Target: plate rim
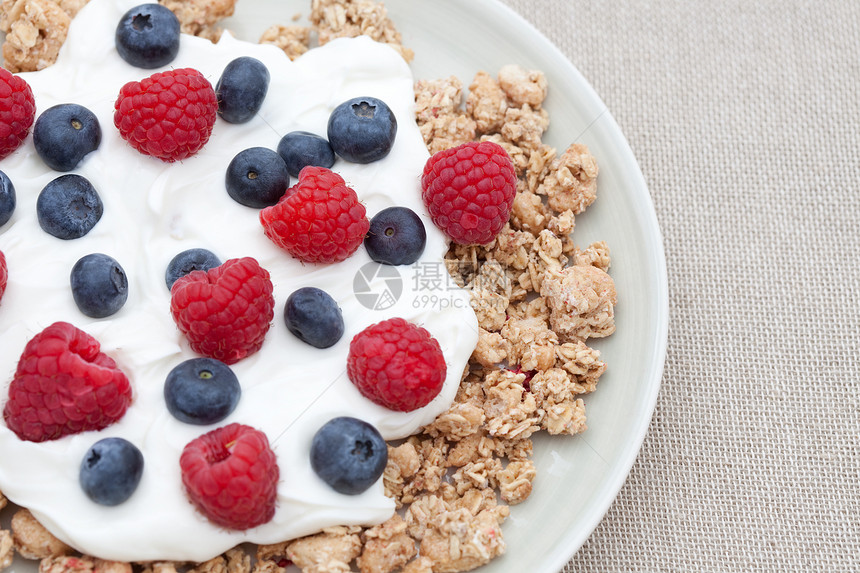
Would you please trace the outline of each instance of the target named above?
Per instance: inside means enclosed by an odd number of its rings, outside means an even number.
[[[470,11],[490,10],[509,20],[511,24],[529,30],[529,41],[537,43],[539,48],[551,65],[563,67],[574,76],[575,80],[583,89],[578,96],[587,98],[591,104],[602,110],[597,120],[608,123],[606,132],[629,168],[626,173],[634,182],[635,193],[628,193],[640,209],[639,218],[654,238],[655,246],[650,264],[653,268],[657,293],[655,315],[659,320],[653,325],[654,342],[651,354],[654,366],[642,382],[648,389],[636,429],[619,455],[620,460],[608,475],[608,484],[600,490],[599,499],[583,517],[581,526],[566,529],[558,538],[557,549],[547,556],[544,562],[549,571],[561,571],[572,559],[594,532],[614,503],[631,472],[640,453],[652,422],[663,378],[668,349],[669,305],[668,275],[663,234],[659,224],[653,199],[638,161],[622,129],[591,83],[561,49],[554,43],[534,24],[501,0],[468,0]],[[576,138],[584,135],[590,127]]]
[[[621,455],[621,461],[610,474],[611,481],[603,490],[604,494],[594,508],[583,518],[583,527],[566,529],[559,539],[559,550],[546,560],[553,571],[561,571],[577,553],[602,521],[617,498],[629,475],[640,453],[652,421],[663,378],[668,347],[669,305],[668,275],[663,234],[659,224],[653,199],[638,161],[622,129],[593,86],[561,49],[530,21],[500,0],[470,0],[471,4],[498,11],[529,30],[532,36],[531,41],[540,43],[539,48],[554,64],[568,69],[585,89],[579,94],[604,111],[592,122],[603,121],[608,122],[608,133],[621,154],[628,157],[624,163],[631,167],[628,174],[633,178],[636,190],[643,193],[628,193],[637,199],[636,203],[643,208],[640,212],[640,219],[654,235],[656,248],[653,254],[657,300],[656,315],[659,321],[654,325],[655,341],[652,353],[654,367],[647,375],[647,400],[640,412],[640,420],[633,435]],[[579,139],[589,130],[590,126],[576,138]]]

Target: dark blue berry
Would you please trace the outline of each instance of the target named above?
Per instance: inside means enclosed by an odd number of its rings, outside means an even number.
[[[211,358],[195,358],[184,361],[172,369],[168,375],[164,387],[164,396],[168,410],[176,419],[189,424],[204,425],[216,423],[224,419],[235,409],[241,394],[241,387],[235,374],[224,362]]]
[[[310,458],[312,468],[321,479],[339,493],[350,495],[356,495],[365,491],[379,479],[386,467],[388,456],[386,443],[376,428],[361,420],[350,417],[338,417],[329,421],[318,430],[312,441]]]
[[[236,124],[248,122],[260,110],[267,93],[271,74],[262,62],[252,57],[243,56],[235,59],[228,63],[218,81],[215,89],[218,97],[218,113],[227,122]]]
[[[6,224],[12,216],[16,207],[16,194],[14,186],[9,178],[4,172],[0,171],[0,227]]]
[[[331,296],[321,289],[313,287],[303,287],[293,292],[288,298],[284,310],[284,319],[288,330],[301,340],[317,348],[327,348],[338,342],[344,333],[344,323],[341,310]]]
[[[80,238],[88,233],[100,219],[103,213],[103,204],[96,190],[86,178],[75,174],[67,174],[59,177],[48,183],[39,194],[36,205],[38,222],[44,231],[58,238],[68,240]]]
[[[237,202],[246,206],[259,209],[276,204],[290,186],[290,177],[283,159],[280,155],[271,149],[260,147],[254,147],[242,151],[235,156],[227,167],[225,182],[228,194]]]
[[[196,270],[207,271],[213,268],[220,266],[222,263],[216,255],[208,250],[200,248],[193,248],[181,252],[174,257],[168,264],[165,274],[165,279],[168,289],[172,289],[174,283],[180,278]]]
[[[285,135],[280,141],[277,148],[277,152],[283,159],[291,176],[297,177],[303,167],[312,166],[331,168],[334,164],[336,157],[333,149],[326,138],[306,131],[295,131]]]
[[[372,97],[350,99],[336,107],[329,117],[328,126],[328,139],[335,153],[347,161],[364,164],[384,158],[390,151],[395,139],[397,128],[396,118],[388,106],[380,100]]]
[[[411,264],[417,260],[423,252],[426,242],[426,231],[423,223],[418,215],[410,209],[404,207],[394,206],[382,210],[371,219],[368,233],[364,240],[365,247],[372,260],[381,263],[392,265],[402,265]]]
[[[127,440],[117,437],[109,437],[96,442],[86,453],[80,467],[79,482],[86,495],[97,504],[108,506],[114,506],[125,502],[136,490],[143,474],[144,460],[142,453],[136,446]]]
[[[33,130],[33,140],[36,151],[42,160],[52,169],[63,172],[70,171],[76,167],[86,155],[98,148],[101,142],[102,134],[99,122],[95,114],[85,107],[75,104],[58,104],[46,110],[36,119]]]
[[[164,66],[172,62],[178,53],[180,40],[180,24],[178,18],[168,8],[156,3],[149,3],[140,5],[127,11],[116,26],[115,43],[117,51],[124,60],[133,66],[145,69],[151,69]]]
[[[93,253],[85,256],[78,260],[72,269],[70,278],[71,288],[74,300],[80,311],[87,316],[94,318],[102,318],[113,315],[121,309],[127,300],[128,296],[128,280],[124,270],[118,262],[110,256],[99,253]]]

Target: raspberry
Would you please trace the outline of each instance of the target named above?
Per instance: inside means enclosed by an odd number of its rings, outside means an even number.
[[[260,349],[274,315],[273,285],[268,272],[260,266],[254,258],[232,259],[207,271],[195,270],[177,280],[171,290],[171,313],[179,329],[185,335],[194,351],[227,364],[233,364]]]
[[[18,148],[28,135],[35,119],[35,105],[33,93],[26,81],[0,67],[0,159],[5,158]]]
[[[115,103],[114,123],[123,139],[140,152],[170,162],[187,158],[198,152],[209,140],[217,115],[218,104],[215,92],[209,81],[197,70],[186,68],[157,73],[138,82],[132,81],[123,86]]]
[[[0,300],[2,300],[3,295],[5,292],[6,287],[8,278],[8,271],[5,256],[1,250],[0,252]]]
[[[361,244],[369,228],[365,207],[359,201],[355,191],[348,187],[341,176],[326,168],[309,166],[300,170],[298,183],[289,189],[276,205],[263,209],[260,213],[260,219],[267,237],[301,261],[312,263],[330,263],[343,261],[355,252]]]
[[[517,176],[512,162],[502,146],[492,142],[470,142],[436,153],[425,164],[421,181],[423,201],[434,223],[453,241],[462,245],[490,243],[508,221],[516,192]]]
[[[438,342],[427,330],[410,323],[401,318],[393,318],[369,326],[355,336],[351,342],[347,360],[347,373],[349,378],[362,394],[375,403],[395,411],[411,411],[426,405],[441,392],[446,375],[446,363]]]
[[[122,418],[132,398],[129,380],[112,359],[100,351],[98,340],[67,322],[56,322],[32,338],[26,345],[9,388],[9,397],[3,412],[7,426],[23,440],[40,442],[86,431],[103,429]]]
[[[230,529],[246,530],[268,522],[274,517],[279,471],[276,458],[264,433],[249,426],[233,423],[202,435],[186,445],[180,458],[182,480],[188,496],[194,505],[213,523]]]

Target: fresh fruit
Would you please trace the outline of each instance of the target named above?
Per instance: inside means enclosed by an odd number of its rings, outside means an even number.
[[[231,161],[227,168],[225,182],[227,191],[231,198],[242,205],[259,209],[277,204],[290,185],[290,178],[286,165],[280,155],[271,149],[260,147],[254,147],[239,152]]]
[[[168,410],[177,419],[186,423],[200,425],[213,424],[221,421],[233,411],[238,403],[241,393],[241,387],[235,374],[227,365],[218,360],[210,358],[194,358],[181,362],[169,372],[164,387],[164,396]]]
[[[206,271],[194,271],[176,281],[171,291],[171,313],[179,329],[186,337],[192,349],[201,355],[217,359],[227,364],[232,364],[258,351],[262,345],[274,314],[273,286],[267,271],[261,267],[255,259],[247,257],[239,259],[231,259],[219,266]]]
[[[227,122],[236,124],[248,122],[260,110],[267,93],[271,74],[262,62],[252,57],[243,56],[235,59],[228,63],[217,83],[216,88],[218,100],[218,114]]]
[[[301,261],[311,263],[331,263],[343,261],[355,252],[361,244],[369,227],[365,208],[359,201],[355,191],[346,185],[342,177],[326,168],[308,166],[300,172],[298,182],[288,190],[276,205],[263,209],[260,213],[260,219],[267,237]]]
[[[301,340],[317,348],[328,348],[338,342],[344,333],[344,323],[341,310],[332,297],[323,290],[313,287],[302,287],[295,291],[288,297],[284,310],[284,319],[288,330]]]
[[[21,145],[29,133],[35,118],[35,104],[32,90],[25,80],[11,73],[5,69],[0,68],[0,159],[7,157]]]
[[[422,198],[435,224],[453,241],[460,244],[485,244],[492,241],[508,221],[516,192],[517,177],[514,166],[505,150],[498,143],[488,142],[469,142],[436,153],[426,162],[421,180],[422,188]]]
[[[116,506],[128,500],[137,488],[143,474],[144,460],[142,453],[134,444],[121,437],[109,437],[100,440],[91,446],[85,455],[79,470],[79,482],[86,495],[95,503],[106,506]]]
[[[357,334],[351,342],[347,360],[347,376],[363,395],[375,403],[395,411],[411,411],[426,405],[440,393],[447,373],[445,359],[437,340],[425,329],[396,317],[372,325]]]
[[[36,120],[33,131],[34,146],[41,159],[52,169],[63,172],[70,171],[80,163],[85,156],[99,147],[102,137],[101,127],[97,118],[90,110],[83,106],[75,104],[60,104],[43,111]]]
[[[128,296],[128,280],[123,268],[113,257],[100,253],[94,253],[85,256],[78,260],[72,269],[70,277],[71,289],[75,303],[81,312],[87,316],[94,318],[103,318],[113,315],[121,309],[127,300]]]
[[[200,248],[192,248],[181,252],[174,256],[168,264],[165,274],[165,279],[168,289],[171,290],[176,280],[196,270],[207,271],[222,264],[219,258],[209,250]]]
[[[4,253],[0,250],[0,300],[1,302],[6,289],[8,278],[8,271],[7,264]]]
[[[114,360],[102,352],[98,340],[67,322],[55,322],[33,337],[26,345],[8,390],[8,398],[3,413],[7,426],[22,440],[40,442],[82,432],[104,429],[122,418],[133,398],[128,378],[117,366]]]
[[[365,247],[372,260],[380,263],[392,265],[406,265],[414,263],[422,254],[426,243],[426,231],[423,223],[418,215],[413,211],[405,207],[394,206],[384,209],[375,215],[371,220],[368,234],[364,240]]]
[[[55,237],[65,240],[77,239],[87,234],[99,221],[105,209],[98,193],[86,177],[75,174],[67,174],[54,179],[45,186],[38,196],[36,205],[38,222],[43,230]]]
[[[334,165],[336,159],[334,151],[328,141],[324,137],[305,131],[293,131],[283,136],[278,144],[277,151],[284,161],[291,176],[298,177],[299,172],[306,166],[314,166],[330,168]]]
[[[121,58],[133,66],[146,69],[152,69],[165,66],[174,60],[179,51],[180,39],[180,23],[177,17],[167,8],[156,3],[146,3],[128,10],[119,21],[115,34],[115,43],[117,51]]]
[[[132,81],[123,86],[115,103],[114,123],[122,138],[141,153],[155,157],[167,162],[185,159],[194,155],[208,142],[217,116],[217,102],[215,92],[210,83],[199,71],[189,68],[183,68],[157,73],[140,81]]]
[[[0,171],[0,227],[6,224],[11,218],[15,210],[17,202],[15,188],[8,176],[4,172]]]
[[[317,475],[337,492],[348,495],[357,495],[367,490],[382,476],[388,461],[387,445],[377,429],[367,422],[351,417],[337,417],[324,424],[316,433],[312,439],[310,458],[312,468]]]
[[[264,433],[251,427],[234,423],[214,430],[200,436],[186,445],[180,457],[182,480],[188,496],[197,509],[216,525],[235,530],[246,530],[266,523],[274,517],[279,471],[276,458]]]
[[[381,100],[371,97],[361,97],[348,100],[335,108],[329,117],[327,134],[329,142],[336,154],[348,161],[361,164],[371,163],[387,156],[393,145],[397,130],[396,118],[388,106]]]

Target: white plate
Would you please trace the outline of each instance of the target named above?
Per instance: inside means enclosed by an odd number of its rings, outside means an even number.
[[[538,471],[531,497],[524,503],[513,507],[503,529],[508,546],[507,554],[480,570],[484,573],[523,571],[534,573],[557,573],[581,546],[605,514],[623,484],[639,450],[650,421],[662,376],[668,325],[668,289],[662,239],[649,193],[638,165],[621,130],[589,83],[553,44],[511,9],[495,0],[437,0],[430,2],[390,0],[384,1],[406,45],[416,53],[412,68],[416,79],[431,79],[457,75],[467,87],[475,73],[482,69],[494,75],[503,64],[516,63],[546,72],[550,90],[545,106],[550,116],[550,127],[543,141],[562,150],[575,141],[588,145],[599,164],[598,200],[576,220],[574,239],[581,246],[603,239],[611,246],[612,274],[617,286],[616,333],[606,339],[589,343],[600,350],[608,368],[595,393],[585,398],[589,429],[578,437],[537,436],[534,458]],[[255,40],[270,23],[288,21],[295,14],[308,15],[308,1],[242,0],[230,25],[238,36]]]
[[[609,366],[596,392],[586,398],[589,430],[577,437],[536,437],[534,460],[539,471],[531,498],[513,509],[503,528],[508,547],[507,553],[480,571],[487,573],[526,571],[533,573],[557,573],[593,531],[617,495],[637,455],[648,426],[659,389],[666,348],[668,317],[668,290],[662,240],[650,196],[630,147],[608,110],[585,79],[556,47],[512,10],[494,0],[437,0],[430,2],[387,0],[388,12],[402,34],[404,44],[416,52],[413,68],[416,80],[458,76],[467,87],[476,71],[485,70],[494,75],[503,64],[514,63],[546,72],[550,89],[545,105],[552,123],[543,141],[562,150],[575,141],[587,144],[600,166],[597,202],[576,219],[575,241],[582,246],[601,239],[608,242],[612,255],[611,273],[617,285],[616,333],[607,339],[592,342]],[[242,0],[227,25],[240,38],[255,41],[271,23],[291,24],[294,14],[308,15],[310,0]],[[16,560],[12,573],[29,573],[35,569]]]

